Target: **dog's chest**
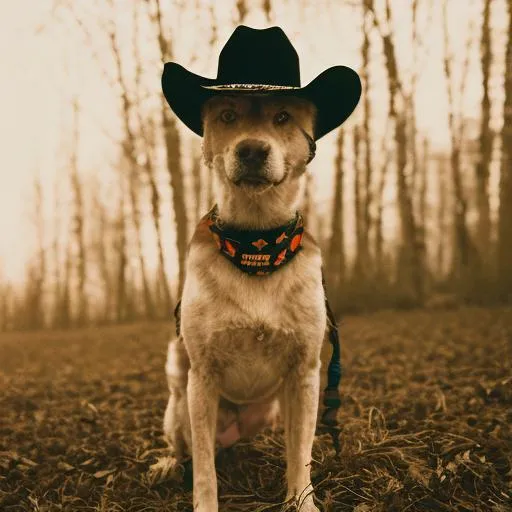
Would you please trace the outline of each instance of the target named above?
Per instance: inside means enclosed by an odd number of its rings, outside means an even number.
[[[236,403],[243,403],[253,401],[264,401],[270,399],[290,370],[295,367],[304,356],[304,346],[299,342],[294,332],[271,328],[262,324],[258,327],[237,327],[233,325],[212,333],[208,345],[205,345],[205,359],[209,361],[211,374],[215,376],[222,394],[229,400]]]
[[[300,367],[301,363],[314,364],[318,360],[325,327],[325,311],[319,269],[305,274],[298,256],[297,263],[292,262],[269,279],[264,278],[240,276],[239,271],[226,279],[215,279],[214,273],[206,272],[189,275],[185,288],[182,314],[184,339],[193,366],[215,378],[223,395],[231,401],[241,403],[265,400],[276,390],[289,372]]]

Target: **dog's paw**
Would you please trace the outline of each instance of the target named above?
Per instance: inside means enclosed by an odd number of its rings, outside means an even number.
[[[295,497],[287,499],[285,507],[283,512],[320,512],[320,510],[314,503],[312,497],[308,497],[300,501]]]
[[[174,457],[170,456],[158,457],[156,464],[152,464],[146,474],[146,479],[151,486],[156,485],[167,480],[172,480],[182,483],[184,472],[184,466]]]
[[[312,502],[314,501],[308,501],[310,502],[305,502],[300,505],[297,509],[298,512],[320,512],[320,509]]]

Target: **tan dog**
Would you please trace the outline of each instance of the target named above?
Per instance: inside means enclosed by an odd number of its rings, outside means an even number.
[[[218,511],[217,484],[214,462],[216,438],[219,445],[228,446],[240,436],[252,435],[265,424],[274,421],[279,408],[285,430],[288,488],[286,499],[295,499],[301,512],[315,512],[310,475],[311,454],[318,408],[320,377],[320,352],[326,328],[326,313],[321,273],[321,252],[310,235],[304,234],[301,251],[282,269],[265,276],[252,276],[240,271],[220,253],[204,220],[197,227],[190,244],[181,307],[181,337],[170,342],[166,369],[170,391],[170,397],[164,420],[164,431],[177,457],[192,453],[194,510],[200,512]],[[268,229],[284,224],[294,217],[300,196],[301,184],[309,154],[308,143],[301,129],[313,134],[315,110],[311,103],[290,96],[216,96],[206,103],[203,112],[205,162],[216,177],[218,186],[218,214],[223,223],[241,229]]]

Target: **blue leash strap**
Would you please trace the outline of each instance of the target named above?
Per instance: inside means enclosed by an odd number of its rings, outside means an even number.
[[[339,440],[339,429],[337,417],[337,412],[341,405],[341,400],[339,392],[339,384],[342,374],[342,369],[340,361],[340,343],[338,329],[334,314],[328,302],[325,279],[322,271],[322,284],[324,289],[326,312],[327,310],[327,324],[329,331],[329,340],[332,347],[332,353],[327,372],[327,385],[324,391],[323,403],[325,409],[321,418],[321,423],[325,426],[324,429],[331,434],[331,435],[337,455],[340,451]]]

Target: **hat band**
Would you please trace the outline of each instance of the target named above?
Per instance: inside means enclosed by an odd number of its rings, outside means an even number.
[[[260,84],[222,84],[224,85],[208,86],[201,86],[206,89],[217,90],[300,90],[302,87],[280,85]]]

